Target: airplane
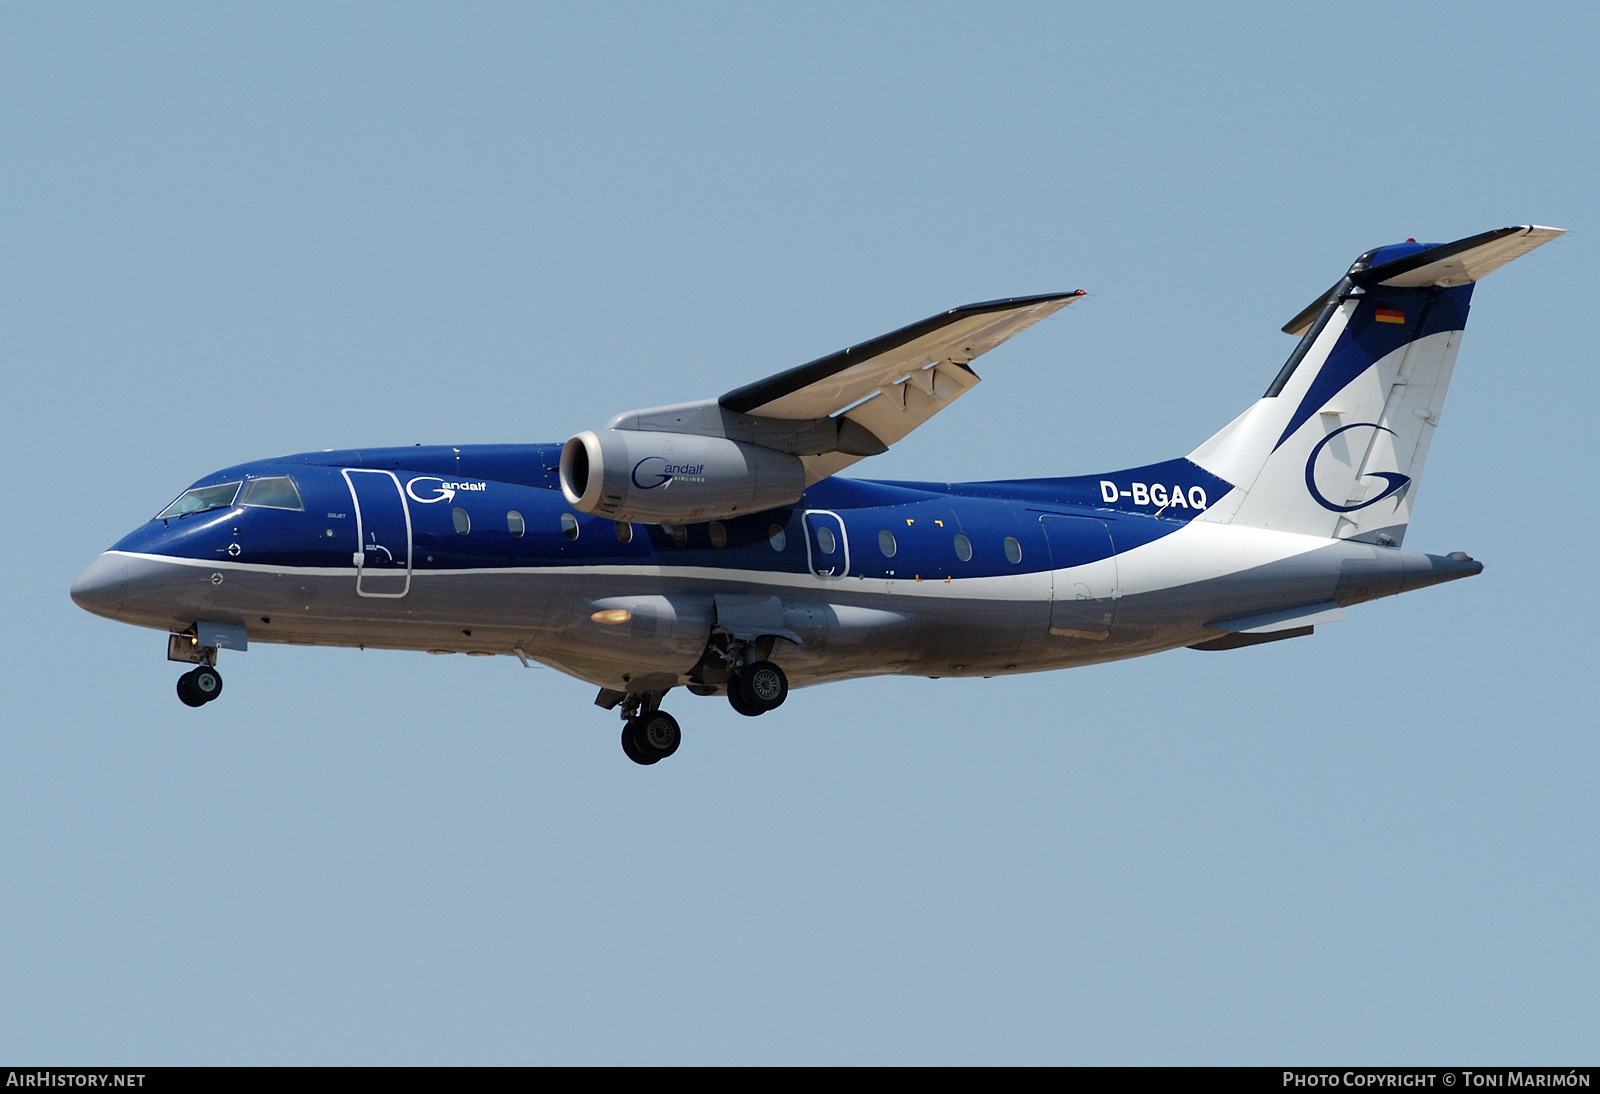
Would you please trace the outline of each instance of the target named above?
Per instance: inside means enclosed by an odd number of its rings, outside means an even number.
[[[91,613],[166,632],[168,660],[194,665],[176,681],[181,702],[199,708],[220,696],[219,650],[244,651],[253,642],[511,656],[553,667],[599,688],[596,705],[620,713],[624,754],[649,766],[679,749],[681,726],[660,704],[673,689],[725,698],[740,715],[761,716],[782,706],[790,688],[882,674],[986,677],[1088,665],[1180,648],[1221,652],[1308,635],[1355,604],[1481,573],[1483,565],[1459,550],[1442,556],[1401,549],[1427,452],[1441,412],[1477,279],[1563,233],[1524,224],[1440,244],[1398,243],[1363,252],[1336,283],[1282,328],[1299,341],[1261,398],[1184,458],[1085,476],[960,483],[856,480],[837,473],[895,444],[980,383],[973,360],[1085,295],[1081,290],[967,304],[707,400],[625,412],[560,444],[419,446],[298,453],[209,473],[91,563],[70,589],[73,600]]]

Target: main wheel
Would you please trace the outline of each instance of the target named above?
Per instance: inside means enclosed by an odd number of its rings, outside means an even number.
[[[730,706],[739,714],[749,717],[758,716],[765,712],[763,708],[750,705],[743,697],[740,676],[733,676],[729,681],[727,688],[727,695]]]
[[[193,685],[193,672],[181,674],[177,681],[176,688],[178,697],[185,705],[193,708],[204,705],[206,699],[195,691]]]
[[[761,713],[775,709],[785,701],[788,689],[787,678],[780,667],[769,661],[759,661],[748,666],[738,676],[738,687],[745,704]]]
[[[650,765],[659,761],[660,756],[647,756],[639,750],[635,740],[636,725],[637,719],[625,722],[621,736],[621,745],[626,756],[635,763],[642,765]]]
[[[673,754],[681,743],[681,730],[675,718],[663,711],[659,710],[634,718],[630,724],[632,730],[632,743],[635,750],[650,763],[656,762]]]
[[[223,684],[221,676],[216,669],[210,666],[202,665],[190,673],[191,681],[190,689],[204,703],[212,701],[220,696]]]

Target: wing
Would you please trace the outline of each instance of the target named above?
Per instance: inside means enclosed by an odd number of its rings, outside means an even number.
[[[893,445],[980,381],[969,362],[1083,296],[1082,290],[972,304],[955,308],[856,346],[731,391],[717,400],[722,409],[755,418],[795,421],[835,420],[840,436],[859,436],[854,427],[863,428],[883,446]],[[870,454],[875,446],[858,442],[845,446],[856,450],[803,455],[808,483],[818,481]]]

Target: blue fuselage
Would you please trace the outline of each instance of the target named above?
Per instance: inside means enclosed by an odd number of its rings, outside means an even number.
[[[604,563],[804,574],[843,561],[826,559],[813,533],[809,538],[801,515],[810,509],[837,513],[846,529],[850,577],[970,578],[1046,571],[1112,554],[1111,542],[1078,558],[1053,560],[1037,518],[1044,513],[1073,514],[1113,522],[1115,550],[1124,551],[1179,530],[1229,487],[1184,459],[1116,474],[1123,498],[1107,503],[1099,476],[962,484],[895,482],[829,478],[811,486],[797,506],[689,526],[631,525],[624,543],[614,522],[575,511],[560,492],[556,471],[561,445],[413,446],[301,454],[222,469],[195,482],[197,487],[279,475],[291,475],[303,500],[303,511],[233,505],[166,520],[155,519],[122,538],[113,550],[206,560],[291,567],[349,567],[358,547],[356,500],[344,469],[390,472],[404,491],[412,538],[412,569],[417,572],[502,567],[584,567]],[[959,534],[970,544],[970,557],[960,558],[955,544]],[[1017,540],[1021,558],[1007,558],[1006,537]],[[883,531],[895,537],[891,556],[879,542]],[[782,548],[775,548],[773,528],[783,529]]]
[[[620,692],[717,685],[704,660],[715,637],[766,640],[762,654],[783,665],[796,685],[872,674],[993,675],[1122,658],[1217,638],[1206,624],[1219,618],[1324,601],[1351,602],[1465,574],[1433,556],[1197,520],[1233,487],[1184,458],[1103,476],[960,484],[885,482],[829,478],[813,484],[795,506],[695,524],[623,524],[570,507],[557,482],[558,445],[374,448],[302,454],[237,466],[204,477],[186,495],[211,497],[213,508],[154,519],[120,540],[74,586],[78,603],[103,615],[180,634],[203,624],[236,628],[250,641],[517,655]],[[1368,571],[1394,577],[1357,586],[1344,576],[1357,556]]]

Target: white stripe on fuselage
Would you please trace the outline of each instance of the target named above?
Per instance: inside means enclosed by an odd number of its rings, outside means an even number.
[[[1121,597],[1153,593],[1201,581],[1233,575],[1344,542],[1313,535],[1198,521],[1192,521],[1179,531],[1117,555],[1119,588]]]

